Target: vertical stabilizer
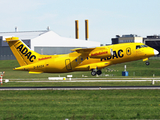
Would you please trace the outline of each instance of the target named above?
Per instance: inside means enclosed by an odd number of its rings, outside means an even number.
[[[11,50],[16,58],[20,65],[21,66],[22,66],[34,63],[38,61],[38,57],[41,55],[31,50],[30,51],[30,47],[29,49],[28,46],[20,40],[19,39],[18,37],[12,37],[10,38],[6,38],[7,43],[8,43]]]

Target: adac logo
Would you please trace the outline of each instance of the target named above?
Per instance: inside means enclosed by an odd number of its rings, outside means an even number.
[[[24,45],[22,43],[21,45],[16,48],[23,54],[23,55],[27,57],[27,60],[28,58],[30,62],[33,62],[33,59],[36,59],[36,56],[31,54],[33,53],[29,51],[28,48],[24,47]]]
[[[116,58],[120,58],[124,57],[123,50],[122,49],[118,50],[118,52],[114,51],[113,52],[113,56],[107,57],[107,61],[108,60]]]

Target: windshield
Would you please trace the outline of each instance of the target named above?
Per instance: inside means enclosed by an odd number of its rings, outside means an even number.
[[[149,47],[146,45],[141,45],[141,47]]]
[[[137,49],[148,47],[147,45],[137,45],[136,48]]]
[[[142,46],[138,45],[137,44],[136,49],[140,49],[141,47]]]

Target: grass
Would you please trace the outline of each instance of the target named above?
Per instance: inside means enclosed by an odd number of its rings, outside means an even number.
[[[138,77],[138,76],[143,77],[153,77],[153,74],[155,74],[155,76],[160,76],[160,60],[155,59],[151,59],[150,61],[149,59],[150,65],[146,66],[144,62],[141,60],[130,62],[125,63],[121,64],[113,65],[114,66],[109,66],[109,68],[120,71],[116,73],[118,74],[115,73],[115,76],[121,76],[121,73],[124,69],[124,65],[127,65],[127,71],[129,72],[129,76]]]
[[[152,86],[151,80],[146,82],[33,82],[35,83],[29,82],[15,82],[3,83],[3,85],[0,85],[0,87],[45,87],[45,86],[47,87],[52,86],[50,87],[57,86]],[[159,86],[160,86],[160,82],[155,82],[155,84],[153,86]]]
[[[2,120],[19,119],[23,120],[28,119],[33,120],[38,119],[47,120],[54,119],[63,120],[67,118],[70,120],[89,119],[160,119],[159,110],[160,112],[160,100],[159,102],[160,96],[159,97],[160,90],[109,90],[105,91],[104,89],[99,91],[0,91],[1,96],[0,103],[0,112],[1,110],[0,119]]]
[[[44,91],[0,91],[0,120],[23,120],[27,119],[32,120],[38,119],[39,120],[52,120],[50,119],[59,120],[63,120],[67,118],[70,120],[107,119],[160,119],[159,110],[160,112],[160,103],[159,98],[160,90],[114,90],[80,91],[55,91],[48,90]],[[1,60],[0,63],[0,71],[6,71],[4,79],[23,79],[42,78],[46,79],[53,76],[55,77],[60,76],[66,77],[67,74],[73,74],[73,77],[80,77],[83,75],[91,77],[90,72],[76,72],[61,74],[48,74],[46,73],[38,75],[31,75],[27,72],[19,71],[13,71],[12,68],[19,66],[16,60],[9,60],[5,61]],[[129,77],[152,77],[154,73],[158,78],[160,75],[160,70],[159,68],[160,64],[159,60],[154,60],[150,60],[150,66],[146,66],[142,61],[137,61],[126,63],[127,67],[127,71],[129,71]],[[58,83],[22,83],[10,82],[0,87],[23,86],[90,86],[100,86],[131,85],[151,85],[151,82],[134,82],[134,84],[130,82],[121,82],[115,83],[111,82],[85,83],[64,83],[66,82]],[[103,69],[103,74],[109,74],[114,77],[122,77],[121,74],[124,68],[124,64],[117,64],[119,65],[108,66],[109,70],[107,69]],[[159,81],[156,85],[160,85]]]

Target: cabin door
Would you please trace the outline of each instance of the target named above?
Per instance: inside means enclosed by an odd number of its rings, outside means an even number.
[[[66,59],[65,62],[67,71],[68,70],[72,70],[70,59]]]

